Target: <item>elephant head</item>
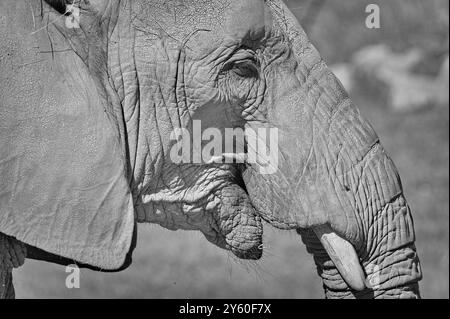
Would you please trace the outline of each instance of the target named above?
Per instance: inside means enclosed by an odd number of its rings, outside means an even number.
[[[278,228],[297,231],[314,257],[327,297],[419,297],[418,284],[422,274],[416,252],[413,222],[396,168],[384,150],[375,132],[363,118],[284,3],[279,0],[170,1],[154,0],[111,1],[104,0],[76,1],[55,0],[37,1],[2,1],[0,25],[2,40],[1,62],[0,165],[0,231],[53,254],[105,269],[120,269],[130,248],[135,221],[155,223],[170,229],[200,230],[209,241],[245,259],[259,259],[262,254],[262,220]],[[214,137],[214,145],[224,146],[225,151],[218,152],[204,136]],[[230,132],[234,134],[231,141],[226,139]]]

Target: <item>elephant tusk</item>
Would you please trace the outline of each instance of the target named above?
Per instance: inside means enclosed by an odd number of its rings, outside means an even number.
[[[352,244],[338,235],[327,225],[323,225],[312,228],[317,236],[342,277],[349,287],[357,291],[363,291],[366,287],[365,275],[356,252]]]
[[[243,164],[247,162],[248,160],[248,155],[243,153],[236,154],[232,153],[225,153],[220,156],[215,156],[210,159],[207,163],[208,164],[221,164],[229,162],[230,163],[239,163]]]

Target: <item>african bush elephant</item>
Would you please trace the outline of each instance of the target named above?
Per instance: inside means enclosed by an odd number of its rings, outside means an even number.
[[[341,85],[310,42],[296,19],[281,0],[88,0],[68,1],[62,0],[0,0],[0,234],[3,295],[13,296],[11,270],[22,264],[25,257],[67,264],[75,262],[97,270],[117,271],[129,266],[136,236],[136,222],[156,223],[171,230],[200,230],[209,241],[243,259],[259,259],[262,254],[262,220],[283,230],[296,230],[314,258],[327,298],[420,298],[418,284],[422,276],[416,249],[413,221],[396,168],[371,127],[361,116]],[[193,133],[196,123],[201,123],[201,133],[213,128],[226,135],[226,129],[245,130],[244,143],[232,140],[231,151],[211,154],[207,142],[173,132]],[[249,153],[260,155],[263,149],[270,150],[269,162],[250,161]],[[270,142],[261,135],[252,144],[247,130],[271,136]],[[180,140],[190,151],[177,161]],[[193,160],[199,148],[212,157]]]

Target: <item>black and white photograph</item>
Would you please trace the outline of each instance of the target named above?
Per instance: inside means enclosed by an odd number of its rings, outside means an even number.
[[[0,299],[113,299],[178,300],[178,304],[164,306],[180,318],[264,317],[277,315],[276,300],[347,299],[449,299],[449,0],[0,0]],[[220,301],[220,307],[207,302]]]

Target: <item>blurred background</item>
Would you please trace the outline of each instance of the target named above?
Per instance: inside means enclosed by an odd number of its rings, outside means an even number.
[[[449,63],[449,2],[445,0],[338,0],[286,0],[287,4],[299,19],[312,41],[346,87],[363,114],[371,123],[380,136],[383,144],[398,166],[407,198],[412,209],[416,229],[417,247],[421,261],[424,278],[420,285],[423,298],[449,298],[449,104],[448,99]],[[14,278],[17,298],[323,298],[321,283],[312,260],[296,233],[279,231],[265,225],[265,253],[263,259],[257,262],[242,261],[208,243],[198,232],[172,232],[153,225],[140,225],[138,246],[134,256],[134,263],[128,270],[117,274],[104,274],[81,270],[81,289],[68,290],[65,285],[66,275],[64,267],[27,260],[25,266],[15,271]],[[380,6],[380,29],[367,29],[366,24],[366,6],[372,3]]]

